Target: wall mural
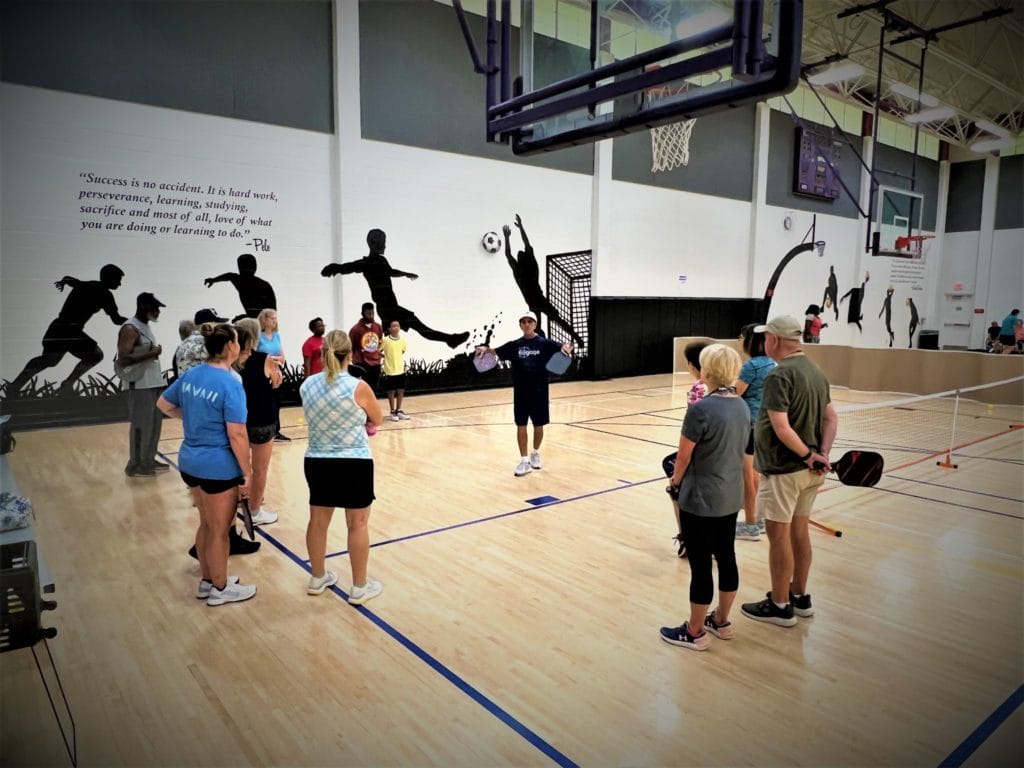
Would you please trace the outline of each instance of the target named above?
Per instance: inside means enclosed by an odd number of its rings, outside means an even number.
[[[270,283],[256,276],[257,266],[257,259],[251,254],[242,254],[237,259],[238,273],[227,272],[217,276],[205,279],[204,284],[208,288],[217,283],[228,282],[237,290],[244,312],[232,318],[232,323],[244,317],[256,319],[263,309],[278,309],[275,291]]]

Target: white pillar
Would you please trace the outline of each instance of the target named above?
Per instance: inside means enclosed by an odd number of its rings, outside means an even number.
[[[334,261],[350,260],[364,254],[361,248],[359,253],[344,253],[343,243],[353,247],[362,240],[354,234],[346,240],[348,222],[358,215],[358,185],[350,182],[360,177],[358,153],[361,140],[359,6],[358,0],[337,0],[333,3],[334,13],[334,133],[332,167],[332,207],[333,251],[331,255]],[[343,306],[342,279],[333,278],[335,301],[333,323],[335,327],[342,327],[346,318],[350,320],[354,314]]]
[[[612,257],[611,251],[612,207],[612,174],[613,140],[609,138],[594,143],[594,168],[592,180],[591,225],[592,273],[591,282],[591,295],[605,295],[601,266],[609,262]]]
[[[985,158],[985,173],[983,189],[977,263],[975,284],[973,288],[975,294],[974,305],[989,308],[989,298],[992,293],[993,282],[999,278],[991,270],[1000,161],[998,157],[990,155]],[[971,344],[974,349],[984,345],[983,335],[985,326],[985,315],[980,315],[981,323],[972,322],[971,335]]]
[[[943,266],[947,251],[945,247],[945,225],[949,203],[949,189],[951,166],[950,161],[940,161],[939,166],[936,212],[935,238],[928,253],[928,262],[925,266],[924,289],[924,300],[920,315],[921,327],[925,329],[934,329],[940,332],[939,343],[943,343],[943,337],[947,335],[942,324],[941,309],[945,304],[945,291],[952,291],[952,286],[945,287],[941,286],[941,276],[945,271]]]
[[[757,298],[758,294],[755,290],[755,266],[757,262],[758,237],[758,227],[767,203],[767,181],[771,109],[766,102],[760,102],[756,105],[755,116],[755,130],[752,163],[754,168],[748,233],[748,256],[746,272],[746,295],[752,298]]]

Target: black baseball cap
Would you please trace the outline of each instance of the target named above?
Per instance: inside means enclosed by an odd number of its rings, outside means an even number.
[[[227,318],[218,316],[216,310],[211,308],[205,308],[197,311],[194,316],[194,322],[197,326],[206,323],[222,323],[227,322]]]
[[[147,292],[143,292],[138,295],[137,300],[137,306],[160,307],[165,307],[166,305],[157,299],[153,293]]]

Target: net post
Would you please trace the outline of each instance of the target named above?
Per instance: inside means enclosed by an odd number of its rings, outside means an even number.
[[[957,469],[959,466],[952,462],[952,454],[954,449],[955,443],[956,423],[961,393],[958,388],[955,393],[953,418],[951,428],[950,446],[944,461],[937,461],[935,465],[949,469]]]

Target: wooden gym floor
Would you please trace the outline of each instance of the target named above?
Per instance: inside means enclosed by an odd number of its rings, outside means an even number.
[[[340,591],[306,597],[304,436],[300,409],[284,410],[281,421],[293,442],[275,445],[266,503],[282,520],[259,530],[260,553],[231,559],[230,571],[260,587],[254,601],[212,609],[194,598],[198,565],[186,555],[197,521],[177,471],[152,480],[124,478],[126,424],[21,433],[10,461],[21,490],[35,502],[39,546],[53,573],[59,607],[43,618],[60,632],[50,645],[75,718],[81,765],[647,766],[696,765],[862,766],[1017,765],[1024,743],[1024,577],[1024,433],[1020,408],[961,405],[955,470],[938,467],[929,452],[946,448],[941,402],[841,420],[836,455],[850,447],[883,448],[889,472],[876,489],[848,489],[831,482],[820,496],[815,519],[844,532],[840,539],[815,530],[811,589],[818,614],[787,630],[734,616],[736,637],[701,654],[660,642],[658,627],[682,622],[687,609],[688,565],[674,556],[671,514],[659,461],[676,445],[689,380],[668,375],[554,385],[542,470],[518,479],[509,389],[414,397],[405,402],[413,420],[385,426],[373,440],[378,496],[372,512],[370,573],[384,581],[383,595],[357,610],[341,597],[350,584],[343,513],[336,514],[328,548]],[[0,655],[0,765],[67,765],[66,754],[29,649]],[[767,542],[738,542],[742,601],[758,600],[768,587]],[[180,442],[180,422],[167,422],[161,451],[173,462]],[[837,405],[893,397],[835,390]]]

